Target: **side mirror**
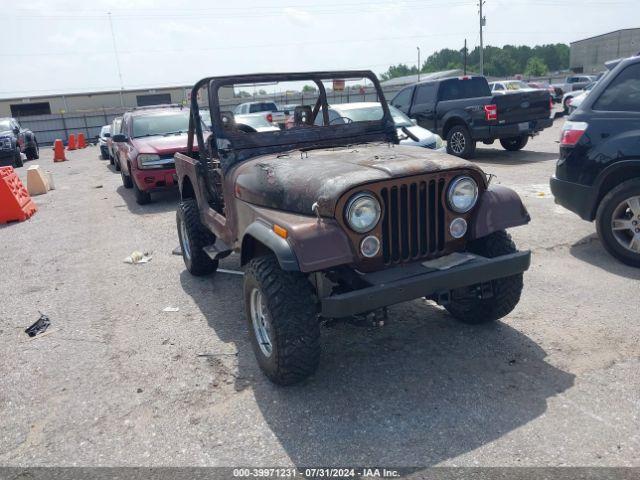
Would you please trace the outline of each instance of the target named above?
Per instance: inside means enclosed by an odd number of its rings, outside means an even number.
[[[17,134],[15,135],[19,134],[20,130],[19,127],[14,127],[12,130],[14,134]]]
[[[115,134],[112,139],[113,139],[114,142],[125,142],[128,140],[125,134]]]
[[[111,137],[111,134],[109,133],[104,133],[104,137],[107,138]]]

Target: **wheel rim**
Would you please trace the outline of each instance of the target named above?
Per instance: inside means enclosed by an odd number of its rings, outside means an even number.
[[[465,140],[464,136],[461,132],[455,131],[451,136],[450,142],[451,144],[451,149],[454,153],[458,153],[458,154],[463,152],[465,147]]]
[[[182,244],[182,248],[183,254],[187,260],[191,260],[191,253],[190,249],[189,238],[185,222],[182,219],[180,222],[180,228]]]
[[[273,347],[270,334],[272,329],[268,314],[264,305],[261,291],[257,288],[253,288],[251,292],[250,301],[251,318],[255,336],[261,351],[265,357],[269,357],[272,355]]]
[[[613,213],[611,223],[611,228],[615,239],[625,249],[635,254],[640,255],[640,195],[629,198],[621,202],[616,208]]]

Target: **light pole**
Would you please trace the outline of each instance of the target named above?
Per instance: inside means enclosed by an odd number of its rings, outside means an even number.
[[[417,79],[419,83],[420,80],[420,72],[421,68],[420,59],[420,47],[416,46],[418,57],[418,61],[417,66],[418,74]]]

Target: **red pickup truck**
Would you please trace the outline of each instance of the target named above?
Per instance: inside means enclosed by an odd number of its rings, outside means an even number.
[[[187,151],[187,134],[189,122],[189,110],[176,106],[158,106],[140,108],[127,112],[123,115],[121,132],[111,137],[117,146],[115,159],[116,167],[120,169],[124,188],[133,188],[138,205],[150,203],[152,192],[172,187],[176,184],[174,154],[178,152],[183,153]]]

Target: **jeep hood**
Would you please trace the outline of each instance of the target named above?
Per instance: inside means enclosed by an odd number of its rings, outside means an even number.
[[[333,217],[337,200],[347,191],[360,185],[396,178],[454,169],[471,169],[482,172],[478,167],[471,163],[445,153],[398,145],[377,144],[344,148],[315,150],[306,152],[295,151],[283,154],[262,156],[240,163],[229,172],[237,198],[256,205],[313,216],[312,205],[318,202],[320,216]]]
[[[157,154],[161,156],[166,155],[171,155],[177,152],[186,152],[187,148],[187,134],[181,135],[156,136],[133,138],[132,142],[138,153],[151,154]]]

